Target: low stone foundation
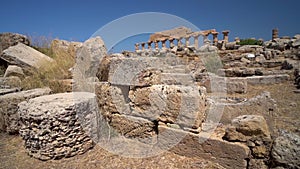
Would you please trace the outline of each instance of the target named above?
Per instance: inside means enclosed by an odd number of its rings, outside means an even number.
[[[94,125],[97,118],[92,115],[97,115],[97,108],[93,102],[95,98],[95,95],[91,93],[77,92],[79,93],[63,93],[39,97],[25,101],[19,104],[19,112],[21,124],[20,134],[25,142],[25,147],[28,151],[29,155],[41,160],[58,159],[65,157],[70,157],[78,154],[82,154],[94,146],[93,142],[89,136],[93,135],[92,131],[90,126]]]
[[[19,125],[18,104],[26,100],[37,97],[50,94],[51,90],[50,88],[37,88],[39,89],[34,89],[26,91],[23,91],[12,93],[7,94],[0,96],[0,131],[2,131],[6,132],[10,134],[17,134],[19,131],[20,125]]]

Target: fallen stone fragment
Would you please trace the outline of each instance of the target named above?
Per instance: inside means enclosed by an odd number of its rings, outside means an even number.
[[[98,110],[95,100],[95,96],[93,93],[79,92],[73,93],[63,93],[44,96],[39,97],[20,103],[18,113],[20,117],[21,121],[20,120],[21,125],[20,134],[25,142],[25,147],[30,155],[38,159],[42,160],[57,159],[74,156],[78,154],[82,154],[94,146],[94,143],[92,139],[97,140],[99,135],[97,118]]]
[[[44,65],[50,62],[50,63],[54,61],[53,59],[38,51],[28,46],[21,43],[18,43],[17,45],[9,47],[8,49],[4,50],[2,56],[1,54],[0,58],[12,65],[16,65],[26,70],[33,68],[39,68]]]
[[[2,118],[4,120],[0,120],[0,126],[0,130],[5,131],[11,134],[18,134],[20,126],[19,122],[20,118],[18,114],[18,104],[23,101],[29,99],[40,96],[50,94],[51,90],[50,88],[38,88],[40,89],[35,89],[24,91],[14,93],[10,93],[5,95],[0,96],[0,119]]]

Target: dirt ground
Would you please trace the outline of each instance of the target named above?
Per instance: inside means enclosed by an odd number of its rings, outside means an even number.
[[[93,149],[82,155],[60,160],[41,161],[28,156],[22,145],[22,141],[20,137],[6,134],[4,133],[0,133],[0,169],[58,169],[86,169],[84,168],[93,169],[108,169],[112,168],[116,169],[135,168],[141,169],[160,168],[180,169],[183,168],[207,168],[211,169],[215,168],[218,169],[223,168],[218,165],[204,159],[194,158],[190,158],[174,154],[170,152],[166,152],[158,156],[147,158],[127,158],[112,154],[103,149],[99,146],[94,147]],[[278,111],[275,120],[275,127],[278,129],[284,129],[296,133],[300,135],[300,93],[292,92],[296,89],[292,81],[290,81],[285,83],[279,84],[259,86],[248,86],[248,93],[244,95],[232,95],[238,97],[245,97],[250,98],[255,96],[264,91],[269,91],[273,99],[277,101]]]
[[[112,154],[103,149],[99,146],[94,147],[93,149],[84,154],[69,158],[58,160],[42,161],[32,158],[28,156],[25,150],[22,146],[22,141],[20,137],[8,135],[1,132],[0,137],[0,150],[1,154],[0,159],[1,164],[0,167],[2,169],[120,169],[152,169],[161,168],[172,169],[187,168],[185,169],[196,168],[221,169],[222,167],[218,165],[203,159],[195,158],[189,158],[172,153],[166,152],[158,156],[147,158],[127,158]]]
[[[300,135],[300,93],[295,93],[296,88],[293,83],[293,81],[289,81],[284,83],[271,85],[257,86],[248,86],[248,90],[249,94],[246,95],[247,99],[255,96],[263,92],[264,91],[269,91],[271,95],[271,99],[272,98],[276,101],[278,110],[276,111],[274,115],[274,119],[275,129],[280,130],[286,130],[297,134]]]

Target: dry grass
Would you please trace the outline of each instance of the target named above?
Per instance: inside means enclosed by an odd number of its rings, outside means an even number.
[[[72,78],[70,73],[69,70],[74,65],[75,61],[74,56],[73,57],[70,53],[63,51],[58,51],[54,52],[49,48],[35,48],[46,54],[50,57],[54,59],[56,61],[49,64],[49,62],[45,63],[42,63],[42,66],[37,70],[31,72],[32,75],[22,80],[22,86],[21,86],[24,90],[43,87],[50,87],[54,93],[58,93],[65,92],[69,89],[69,86],[67,86],[61,81],[63,80]]]

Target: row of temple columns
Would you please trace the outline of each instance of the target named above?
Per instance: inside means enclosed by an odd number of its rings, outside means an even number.
[[[189,46],[190,44],[190,38],[193,37],[194,41],[194,46],[196,49],[200,46],[198,46],[199,42],[199,36],[203,36],[203,43],[205,44],[210,43],[208,39],[209,34],[212,34],[213,36],[213,45],[217,46],[218,42],[218,32],[212,32],[208,33],[202,33],[192,36],[183,37],[179,38],[173,38],[161,40],[154,41],[150,41],[146,43],[136,43],[135,46],[135,51],[140,50],[140,46],[141,46],[141,50],[145,50],[146,44],[148,49],[152,49],[152,45],[154,42],[154,45],[155,49],[159,49],[159,42],[161,42],[161,45],[163,49],[167,49],[166,42],[169,41],[169,45],[171,49],[172,48],[175,46],[174,41],[175,39],[177,42],[177,46],[182,46],[182,39],[185,39],[185,47]],[[223,42],[226,43],[227,43],[229,38],[228,37],[229,31],[223,31]]]

